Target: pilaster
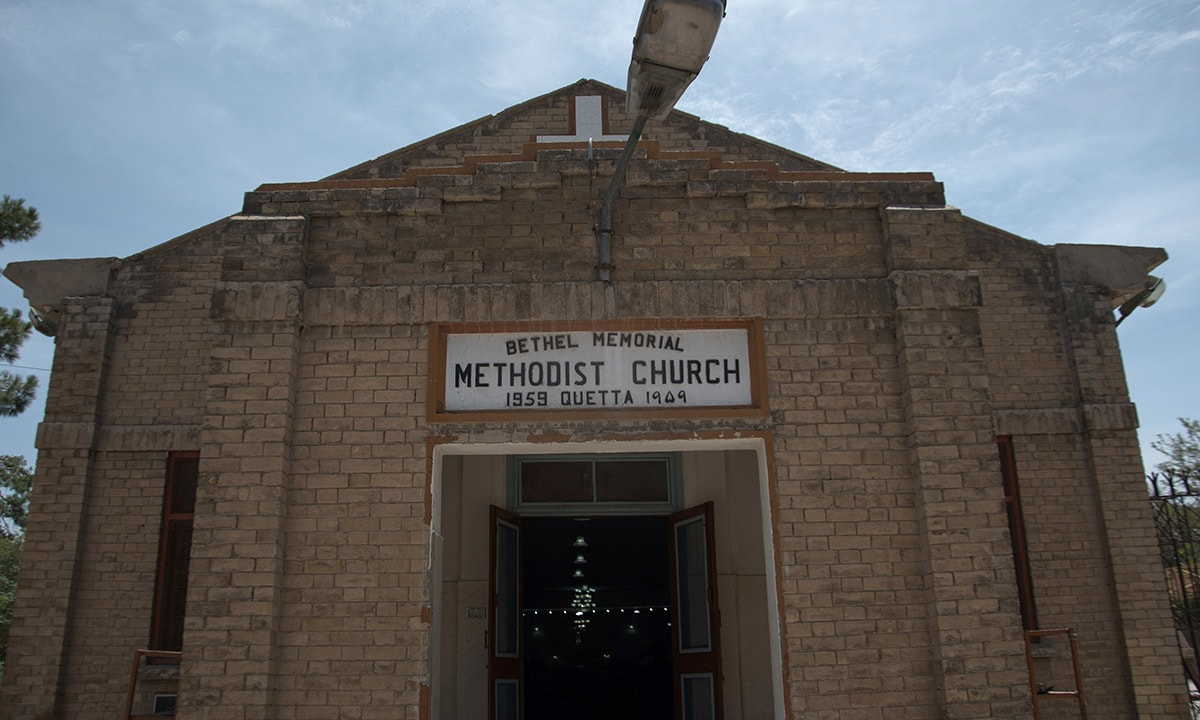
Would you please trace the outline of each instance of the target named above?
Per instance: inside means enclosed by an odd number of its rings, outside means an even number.
[[[104,379],[113,300],[102,297],[73,297],[62,300],[45,419],[39,428],[37,468],[22,555],[23,570],[19,583],[0,705],[11,720],[32,720],[56,716],[70,629],[80,550],[97,427],[98,399]]]
[[[977,276],[964,271],[966,254],[961,215],[953,209],[887,209],[884,214],[890,274],[896,306],[898,350],[902,374],[919,518],[923,526],[932,650],[940,682],[938,699],[948,719],[1028,717],[1028,680],[1024,664],[1022,630],[997,451],[994,439],[988,375],[978,315],[981,298]]]
[[[1136,430],[1138,424],[1136,410],[1129,400],[1107,289],[1088,284],[1064,282],[1067,342],[1078,379],[1085,444],[1089,451],[1109,557],[1120,627],[1138,720],[1173,719],[1186,716],[1186,698],[1174,628]]]
[[[213,295],[212,311],[221,328],[210,355],[204,423],[200,431],[200,480],[197,492],[179,704],[180,720],[257,720],[271,716],[273,670],[279,651],[277,636],[284,567],[286,505],[301,323],[303,219],[234,218],[226,232],[225,272]]]

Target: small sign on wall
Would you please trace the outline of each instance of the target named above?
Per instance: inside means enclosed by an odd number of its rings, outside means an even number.
[[[760,393],[762,384],[761,331],[755,320],[708,321],[648,320],[605,323],[550,325],[546,324],[462,325],[435,326],[431,339],[431,389],[438,388],[431,398],[431,420],[494,419],[502,415],[550,414],[559,418],[565,413],[582,416],[622,413],[736,415],[765,413]]]

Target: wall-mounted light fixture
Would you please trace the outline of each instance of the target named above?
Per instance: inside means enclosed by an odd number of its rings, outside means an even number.
[[[1166,281],[1157,276],[1148,275],[1145,288],[1118,307],[1119,317],[1114,325],[1119,326],[1133,311],[1140,307],[1148,308],[1155,304],[1166,292]]]

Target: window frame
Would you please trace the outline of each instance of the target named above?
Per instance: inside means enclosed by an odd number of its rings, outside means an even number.
[[[1008,520],[1018,595],[1019,607],[1023,629],[1029,631],[1040,629],[1039,625],[1026,528],[1021,499],[1019,478],[1014,443],[1011,435],[996,436],[996,441],[999,457],[1006,513]]]
[[[172,541],[186,528],[189,538],[194,528],[195,503],[193,498],[191,513],[171,512],[179,490],[180,481],[183,476],[182,466],[195,464],[196,472],[194,487],[198,487],[199,451],[171,451],[167,456],[160,524],[149,641],[149,650],[182,651],[183,622],[186,617],[186,596],[190,562],[190,557],[184,561],[184,568],[175,567],[170,551],[173,546]],[[177,619],[170,611],[168,604],[175,588],[167,587],[172,578],[179,578],[181,569],[183,580],[182,594],[184,598],[184,609]],[[174,637],[180,638],[178,646],[172,641]]]
[[[509,509],[520,514],[529,516],[583,514],[590,515],[668,515],[680,509],[683,496],[679,453],[595,453],[591,454],[546,454],[509,456],[507,463],[507,505]],[[521,497],[521,467],[528,463],[565,462],[635,462],[648,460],[666,464],[667,501],[599,501],[545,502],[522,502]],[[594,499],[596,472],[594,466],[592,472]]]

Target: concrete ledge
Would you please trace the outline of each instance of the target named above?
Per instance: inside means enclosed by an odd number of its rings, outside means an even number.
[[[1121,301],[1145,288],[1148,273],[1167,259],[1167,254],[1162,248],[1101,245],[1083,245],[1057,244],[1054,248],[1062,281],[1066,284],[1077,283],[1098,286],[1105,289],[1113,298]]]
[[[35,442],[35,447],[40,450],[47,449],[91,449],[95,438],[96,428],[95,423],[89,422],[66,423],[52,422],[43,422],[38,425]]]
[[[231,322],[290,320],[300,317],[303,297],[303,283],[294,281],[284,282],[220,282],[214,290],[210,316],[215,319]]]
[[[982,306],[982,296],[979,279],[976,274],[963,271],[894,271],[889,275],[898,309],[927,309],[972,308]]]
[[[20,287],[34,312],[34,324],[39,331],[48,336],[56,335],[61,319],[62,306],[65,298],[102,296],[106,294],[110,277],[113,271],[121,266],[120,259],[113,257],[49,260],[9,263],[4,270],[4,276]]]
[[[400,323],[607,319],[615,317],[797,317],[809,318],[890,316],[894,310],[889,283],[882,278],[869,280],[757,281],[655,281],[620,284],[613,289],[596,282],[527,284],[382,286],[317,288],[306,291],[302,305],[306,325],[374,325]]]
[[[252,229],[251,232],[294,232],[302,229],[307,220],[304,216],[298,215],[293,216],[279,215],[252,215],[240,214],[229,217],[229,223],[239,223],[238,231],[246,231],[240,224],[258,224],[265,227]]]
[[[1083,413],[1086,426],[1089,431],[1117,430],[1130,430],[1139,428],[1139,422],[1136,407],[1133,403],[1121,403],[1117,404],[1084,404]]]
[[[1015,410],[994,411],[993,417],[996,435],[1033,435],[1076,434],[1083,431],[1084,425],[1081,413],[1077,408],[1049,408],[1045,409]]]
[[[93,423],[64,423],[44,422],[38,425],[36,444],[37,449],[89,449],[93,448],[105,451],[150,451],[199,450],[199,428],[195,426],[106,426],[98,429]]]

